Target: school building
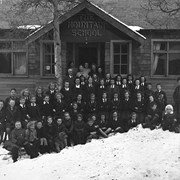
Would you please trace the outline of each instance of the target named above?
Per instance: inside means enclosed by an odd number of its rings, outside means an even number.
[[[94,63],[103,68],[105,72],[109,72],[113,75],[120,74],[125,75],[132,74],[137,77],[141,75],[146,76],[147,80],[152,83],[154,88],[156,83],[160,82],[167,94],[169,102],[172,102],[172,93],[176,84],[176,79],[180,74],[180,29],[143,29],[127,25],[94,4],[88,1],[84,1],[59,18],[60,34],[62,45],[62,53],[63,75],[66,73],[68,63],[73,60],[77,66],[86,62],[90,64]],[[15,87],[18,91],[26,87],[32,89],[39,85],[47,87],[47,84],[51,81],[55,81],[54,70],[54,58],[53,35],[53,24],[51,22],[45,26],[38,29],[31,33],[27,30],[23,30],[19,29],[17,35],[8,35],[11,30],[0,29],[0,98],[4,98],[8,96],[10,88]]]

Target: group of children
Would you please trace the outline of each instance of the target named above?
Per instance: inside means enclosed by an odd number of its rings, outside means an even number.
[[[92,66],[92,70],[88,68],[87,63],[85,63],[85,67],[81,66],[75,75],[73,71],[73,67],[69,68],[67,76],[64,79],[63,86],[60,90],[55,83],[50,83],[45,93],[42,87],[37,87],[35,91],[35,95],[31,95],[28,89],[22,90],[20,98],[17,94],[16,89],[11,89],[9,97],[4,101],[0,100],[0,143],[4,142],[5,148],[11,151],[14,162],[17,161],[19,147],[23,147],[32,159],[36,157],[41,153],[60,152],[64,147],[80,144],[84,144],[92,139],[104,138],[108,137],[110,133],[122,133],[127,132],[132,128],[140,124],[145,128],[149,128],[152,130],[158,127],[162,127],[162,129],[172,131],[177,133],[180,132],[179,119],[173,110],[173,106],[167,104],[166,94],[162,89],[160,84],[156,84],[156,91],[153,91],[152,84],[146,82],[146,78],[142,76],[134,80],[132,74],[122,78],[119,74],[113,79],[109,73],[103,75],[101,69]]]

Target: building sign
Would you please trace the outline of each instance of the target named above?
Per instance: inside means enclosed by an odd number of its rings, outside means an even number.
[[[96,17],[92,14],[79,14],[77,19],[71,20],[69,21],[67,25],[68,30],[72,31],[71,32],[71,35],[75,37],[101,37],[103,34],[104,29],[105,31],[105,22]]]

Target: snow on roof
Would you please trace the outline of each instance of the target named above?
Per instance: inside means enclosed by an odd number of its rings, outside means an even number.
[[[144,28],[137,26],[128,26],[131,30],[136,31],[140,31],[141,29],[145,29]]]
[[[106,11],[95,4],[94,3],[87,0],[87,1],[98,9],[112,18],[126,27],[135,33],[140,36],[144,39],[146,39],[146,37],[141,34],[137,32],[138,30],[134,27],[139,27],[137,26],[129,26],[122,22],[117,18],[115,17],[111,14],[110,14]],[[28,39],[29,38],[37,32],[46,26],[46,25],[44,26],[39,27],[36,31],[35,31],[25,38]],[[47,25],[48,25],[52,23],[53,21],[52,19]],[[140,26],[139,28],[141,28]]]
[[[135,30],[130,28],[131,27],[127,25],[121,21],[117,18],[115,17],[111,14],[106,11],[95,4],[92,2],[88,2],[90,3],[97,8],[112,18],[126,27],[134,32],[138,35],[145,39],[146,39],[146,37],[139,33]]]
[[[38,29],[42,26],[40,25],[21,25],[23,26],[19,26],[18,29],[30,29],[31,30]]]

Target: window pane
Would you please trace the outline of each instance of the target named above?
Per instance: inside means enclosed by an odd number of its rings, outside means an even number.
[[[52,49],[53,43],[48,43],[44,44],[44,50],[45,54],[48,53],[52,53]]]
[[[124,53],[128,53],[128,45],[126,44],[122,44],[121,47],[121,52]]]
[[[121,55],[121,64],[128,64],[128,56],[126,55]]]
[[[11,49],[11,42],[0,42],[0,49]]]
[[[26,66],[26,53],[15,53],[13,54],[14,66],[14,74],[17,75],[22,75],[26,74],[27,71]]]
[[[51,55],[45,55],[45,64],[50,64],[51,62]]]
[[[155,42],[154,41],[153,46],[154,51],[158,51],[162,50],[166,51],[167,49],[167,42]]]
[[[11,73],[11,53],[0,53],[0,65],[1,63],[0,68],[0,73]]]
[[[120,74],[120,66],[118,65],[114,65],[114,74]]]
[[[169,75],[180,75],[180,52],[179,54],[177,53],[175,54],[169,54]]]
[[[50,66],[52,65],[45,65],[45,74],[51,74],[52,67]]]
[[[114,43],[114,53],[120,53],[120,44],[118,43]]]
[[[120,55],[114,55],[114,64],[120,64]]]
[[[168,54],[154,54],[154,58],[152,66],[152,69],[153,75],[165,75],[166,69],[167,55]]]
[[[121,74],[128,74],[128,66],[126,65],[122,65],[121,68]]]
[[[179,50],[180,52],[180,42],[169,42],[169,50]]]

